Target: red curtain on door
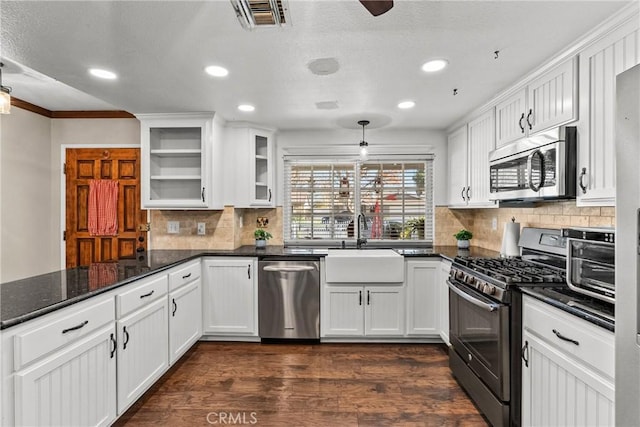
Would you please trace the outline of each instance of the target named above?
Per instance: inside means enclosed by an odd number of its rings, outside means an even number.
[[[116,236],[118,232],[117,216],[118,212],[118,182],[113,180],[91,180],[89,184],[88,217],[88,231],[91,236]]]

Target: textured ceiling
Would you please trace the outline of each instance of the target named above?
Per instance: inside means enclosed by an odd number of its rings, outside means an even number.
[[[630,2],[626,1],[420,1],[396,0],[393,10],[374,18],[355,0],[331,1],[288,0],[291,27],[247,31],[242,29],[228,0],[211,1],[1,1],[1,55],[6,64],[3,83],[14,87],[14,96],[51,110],[122,109],[134,113],[215,111],[228,120],[245,120],[280,129],[322,129],[357,126],[357,119],[373,117],[385,127],[443,129],[491,98]],[[314,75],[307,64],[319,58],[336,58],[340,69],[332,75]],[[428,76],[419,69],[426,59],[444,57],[451,63],[446,70]],[[116,81],[97,80],[86,73],[89,67],[107,68],[120,75]],[[205,65],[223,64],[231,73],[219,80],[203,73]],[[251,103],[257,107],[253,113],[240,113],[236,108],[239,103]],[[413,99],[417,106],[411,110],[398,110],[398,101]],[[318,109],[316,103],[336,103],[338,108]],[[499,59],[493,59],[495,50],[500,50]]]

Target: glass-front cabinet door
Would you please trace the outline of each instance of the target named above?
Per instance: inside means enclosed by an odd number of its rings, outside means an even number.
[[[253,129],[250,132],[250,142],[251,164],[250,193],[252,196],[250,202],[250,206],[263,206],[270,207],[275,206],[275,198],[273,182],[274,169],[273,158],[273,133],[268,131]]]
[[[142,194],[142,208],[210,208],[211,190],[208,177],[210,172],[209,150],[213,124],[213,115],[198,115],[167,114],[163,115],[138,115],[141,122]]]

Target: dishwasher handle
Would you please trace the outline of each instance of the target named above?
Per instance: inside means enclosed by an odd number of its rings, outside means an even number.
[[[281,266],[264,266],[263,269],[264,271],[277,272],[298,272],[311,271],[316,270],[316,266],[310,266],[288,265],[283,265]]]

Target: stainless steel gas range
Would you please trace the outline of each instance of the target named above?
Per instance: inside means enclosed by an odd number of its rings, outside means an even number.
[[[520,426],[521,366],[521,293],[515,291],[515,287],[548,287],[566,288],[566,239],[562,237],[559,229],[524,228],[520,238],[521,258],[485,258],[455,257],[448,280],[450,304],[450,365],[453,375],[471,397],[490,423],[495,426]]]

